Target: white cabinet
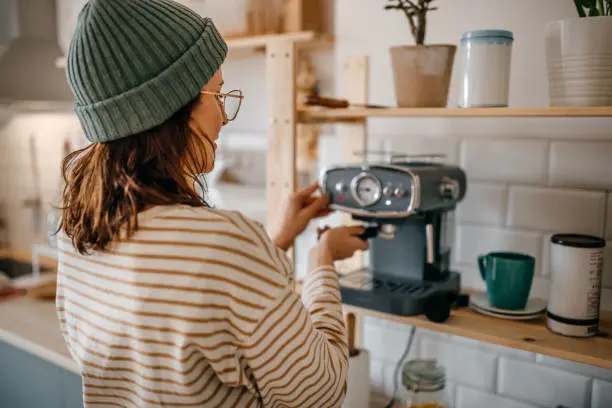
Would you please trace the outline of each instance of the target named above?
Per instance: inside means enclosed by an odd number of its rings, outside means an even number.
[[[77,375],[38,357],[28,353],[0,340],[0,408],[35,408],[39,407],[50,408],[83,408],[81,378]]]
[[[76,26],[79,14],[83,7],[87,2],[87,0],[56,0],[57,10],[58,32],[58,38],[59,44],[65,55],[66,55],[70,41]]]

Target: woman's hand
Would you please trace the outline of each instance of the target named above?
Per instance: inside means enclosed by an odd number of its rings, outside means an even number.
[[[314,194],[318,189],[318,184],[315,183],[308,187],[292,194],[287,201],[285,206],[280,224],[278,225],[276,233],[272,234],[272,240],[276,246],[286,251],[293,245],[294,239],[304,231],[312,219],[319,218],[328,215],[330,212],[328,207],[329,199],[326,195],[316,196]]]
[[[351,257],[358,250],[364,251],[368,249],[368,242],[358,236],[364,233],[364,228],[361,226],[342,226],[344,227],[331,228],[324,230],[321,234],[317,248],[328,256],[334,261],[340,261]]]

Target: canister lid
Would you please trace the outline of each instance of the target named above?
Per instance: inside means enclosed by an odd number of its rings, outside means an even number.
[[[595,236],[580,234],[556,234],[551,237],[551,242],[553,243],[571,247],[584,248],[602,248],[606,246],[606,241],[603,239]]]
[[[461,40],[466,40],[478,38],[480,39],[487,38],[503,38],[512,40],[514,39],[512,31],[492,29],[485,29],[483,30],[475,30],[466,32],[462,35]]]

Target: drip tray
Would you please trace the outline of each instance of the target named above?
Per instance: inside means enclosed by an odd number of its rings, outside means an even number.
[[[397,315],[406,316],[425,314],[425,305],[436,299],[446,299],[448,294],[458,294],[460,287],[460,277],[458,273],[451,272],[446,280],[433,282],[410,280],[402,280],[392,277],[387,277],[376,274],[367,269],[361,269],[350,273],[339,275],[340,288],[343,302],[351,305]]]

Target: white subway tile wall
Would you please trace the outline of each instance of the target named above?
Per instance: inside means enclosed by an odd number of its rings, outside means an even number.
[[[548,277],[550,273],[550,245],[553,233],[547,233],[543,235],[542,242],[542,253],[540,263],[540,275],[544,277]]]
[[[478,257],[492,251],[507,250],[522,252],[534,256],[539,263],[542,241],[540,233],[523,230],[515,230],[507,228],[493,227],[470,224],[463,224],[459,223],[457,230],[457,240],[453,249],[455,252],[455,259],[459,264],[476,266]]]
[[[503,185],[498,184],[474,182],[469,184],[469,193],[466,194],[464,201],[459,204],[457,210],[457,220],[460,222],[485,224],[495,226],[502,226],[506,224],[507,202],[508,189]]]
[[[612,407],[612,382],[608,382],[597,379],[596,378],[593,382],[592,399],[591,404],[591,408],[608,408]]]
[[[586,408],[590,406],[589,393],[592,387],[592,381],[589,377],[536,364],[519,360],[502,357],[499,361],[497,384],[497,394],[511,398],[515,400],[547,407],[554,407],[558,405],[574,408]]]
[[[454,267],[461,273],[461,285],[467,287],[477,290],[485,290],[486,286],[478,267],[473,265],[458,264]]]
[[[612,156],[612,143],[608,142],[585,142],[579,141],[567,142],[563,142],[553,142],[551,146],[550,157],[550,181],[552,185],[574,187],[580,188],[605,189],[612,189],[612,167],[609,160]]]
[[[469,139],[462,142],[461,157],[461,164],[465,169],[470,180],[479,181],[516,182],[531,184],[545,184],[547,180],[548,152],[548,142],[544,141],[528,140],[492,140]]]
[[[445,156],[444,161],[453,164],[459,164],[459,156],[460,140],[455,138],[437,137],[428,137],[410,136],[408,137],[404,135],[403,137],[391,136],[380,139],[381,143],[377,150],[386,153],[398,153],[406,155],[440,155]],[[376,160],[383,157],[371,157]]]
[[[573,363],[566,360],[538,354],[536,357],[536,361],[542,365],[544,365],[565,370],[590,377],[597,378],[610,382],[612,382],[612,370],[609,370],[584,364]]]
[[[498,408],[536,408],[535,406],[522,403],[506,398],[494,395],[478,390],[463,386],[458,386],[456,390],[455,408],[493,407]]]
[[[429,359],[436,359],[446,368],[446,374],[448,379],[459,384],[463,384],[491,392],[495,390],[495,378],[497,362],[497,357],[495,353],[482,349],[466,346],[458,342],[451,342],[435,338],[430,338],[423,336],[419,342],[419,357]]]
[[[602,309],[612,310],[612,183],[609,143],[573,140],[564,134],[562,143],[551,139],[513,139],[498,136],[491,140],[461,136],[459,162],[468,173],[468,189],[466,199],[458,206],[453,260],[455,269],[462,273],[462,285],[483,290],[485,286],[477,267],[477,256],[494,250],[509,250],[525,252],[536,257],[537,269],[530,296],[549,299],[549,249],[551,235],[560,232],[577,232],[606,236],[609,241],[605,252],[602,300]],[[456,408],[479,407],[523,408],[538,407],[598,408],[612,407],[612,371],[485,343],[456,336],[430,336],[431,332],[423,334],[419,328],[410,358],[438,357],[446,367],[449,380],[454,384],[452,405]],[[395,323],[392,329],[379,322],[365,327],[364,343],[383,368],[384,389],[388,394],[392,389],[392,373],[398,358],[402,353],[402,343],[394,338],[406,339],[409,328]],[[413,145],[428,146],[421,140],[417,143],[410,138],[400,139],[396,137],[393,141],[393,150],[408,153]]]
[[[601,192],[555,189],[544,187],[512,186],[510,190],[509,199],[508,227],[546,231],[563,232],[568,231],[591,234],[602,236],[604,227],[606,199],[606,194]]]
[[[481,342],[470,338],[453,335],[449,337],[453,341],[478,350],[483,350],[497,355],[508,356],[528,361],[536,361],[536,354],[528,351],[511,348],[495,344]]]

